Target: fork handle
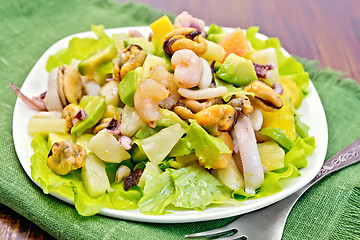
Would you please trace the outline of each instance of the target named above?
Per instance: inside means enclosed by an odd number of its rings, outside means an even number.
[[[297,199],[308,189],[323,178],[331,173],[335,172],[360,161],[360,137],[358,139],[332,157],[327,161],[323,164],[319,172],[309,183],[299,190],[284,200],[294,201],[289,210],[288,215],[291,209],[295,204]]]
[[[325,162],[321,168],[319,172],[312,181],[311,181],[305,186],[306,188],[307,189],[314,184],[324,177],[331,173],[335,172],[355,163],[357,163],[360,159],[360,138],[358,138],[358,139]]]

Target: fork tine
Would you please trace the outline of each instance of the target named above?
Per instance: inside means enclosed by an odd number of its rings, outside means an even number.
[[[214,237],[231,233],[232,231],[233,233],[232,235],[236,233],[237,231],[236,229],[228,225],[226,226],[224,226],[224,227],[211,230],[202,232],[200,232],[192,234],[185,235],[185,238],[190,238],[207,237]]]
[[[244,234],[240,234],[242,233],[236,231],[234,235],[222,237],[216,238],[211,239],[214,240],[234,240],[243,239],[247,239],[247,238]]]

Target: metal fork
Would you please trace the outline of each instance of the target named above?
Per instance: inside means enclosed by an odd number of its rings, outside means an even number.
[[[214,239],[228,240],[243,239],[257,240],[268,239],[277,240],[282,238],[284,226],[287,218],[292,208],[303,193],[321,179],[329,174],[351,165],[360,161],[360,138],[324,163],[316,177],[304,187],[283,200],[269,206],[253,212],[242,215],[236,220],[224,227],[207,231],[186,235],[185,238],[212,237],[220,237],[218,238],[211,238]]]

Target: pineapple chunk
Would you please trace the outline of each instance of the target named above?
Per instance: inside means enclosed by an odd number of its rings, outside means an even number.
[[[278,64],[276,52],[275,48],[266,48],[268,49],[263,49],[256,52],[252,54],[251,55],[250,57],[253,62],[259,64],[273,64],[277,67],[269,71],[269,78],[264,79],[265,83],[266,83],[271,86],[275,83],[279,83],[279,72],[277,66]]]
[[[260,64],[277,64],[277,57],[275,48],[267,48],[265,49],[264,49],[254,52],[250,57],[253,62]]]
[[[166,35],[173,30],[174,30],[174,27],[171,21],[168,17],[168,16],[165,15],[163,16],[154,22],[150,24],[150,28],[151,28],[155,36],[161,43],[163,42]]]
[[[139,141],[140,145],[151,162],[158,164],[167,156],[175,145],[186,131],[182,129],[179,123],[171,126],[161,130],[161,131],[149,137]]]
[[[115,137],[108,132],[107,129],[104,129],[99,132],[93,137],[91,139],[87,145],[88,148],[98,157],[105,162],[112,163],[119,163],[124,160],[131,158],[131,156],[121,145],[115,138]]]
[[[284,159],[285,153],[284,151],[276,142],[272,141],[267,141],[269,142],[260,143],[258,144],[258,148],[262,164],[269,170],[267,171],[271,171],[283,168],[284,166]]]
[[[294,81],[290,79],[285,77],[281,77],[280,80],[280,82],[283,88],[283,96],[287,97],[297,110],[297,108],[299,108],[302,102],[303,96],[302,91],[299,89]]]
[[[104,97],[106,104],[109,105],[118,106],[120,102],[120,99],[118,91],[118,83],[115,81],[110,81],[106,83],[101,87],[99,91],[99,95]]]
[[[66,133],[68,132],[68,128],[67,128],[65,119],[49,118],[30,118],[29,121],[27,129],[29,133],[29,134],[34,135],[38,133],[41,134],[47,134],[51,132],[60,133]]]
[[[287,100],[285,96],[281,95],[279,95],[283,103],[283,107],[275,112],[267,112],[262,110],[263,120],[262,128],[270,127],[283,129],[282,130],[294,141],[296,140],[295,119],[294,114],[295,114],[295,110],[292,104]]]
[[[108,177],[105,170],[105,166],[104,162],[99,159],[99,158],[92,154],[91,154],[86,157],[84,166],[82,167],[81,174],[82,179],[86,190],[91,197],[97,198],[104,194],[107,191],[112,191]]]
[[[205,59],[210,62],[214,61],[215,60],[219,62],[222,62],[224,58],[225,54],[225,51],[223,47],[213,42],[209,41],[206,40],[207,45],[207,49],[206,51],[201,57]]]
[[[122,113],[120,129],[121,133],[126,136],[130,137],[136,133],[140,128],[146,125],[146,123],[140,119],[140,118],[135,109],[130,107],[126,105],[123,110]]]
[[[61,119],[61,117],[62,113],[59,111],[42,111],[37,113],[32,117],[35,118],[46,118],[55,119],[53,118],[57,119]]]
[[[225,185],[232,189],[233,190],[240,189],[238,188],[244,189],[244,180],[242,175],[236,165],[233,158],[232,158],[229,165],[225,168],[217,169],[214,170],[213,175],[220,181]]]
[[[54,143],[63,141],[68,140],[74,142],[75,139],[74,136],[68,133],[49,133],[48,140],[48,144],[49,150],[53,145]]]

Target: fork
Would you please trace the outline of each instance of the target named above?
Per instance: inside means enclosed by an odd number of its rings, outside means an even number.
[[[220,237],[218,238],[212,238],[213,240],[217,239],[226,240],[245,239],[256,240],[268,239],[277,240],[282,238],[284,226],[287,218],[292,208],[303,193],[321,179],[329,174],[356,163],[360,161],[360,137],[357,140],[324,163],[316,177],[305,186],[288,197],[276,203],[256,211],[242,215],[238,219],[227,225],[221,228],[211,230],[187,235],[184,238],[212,237]]]

